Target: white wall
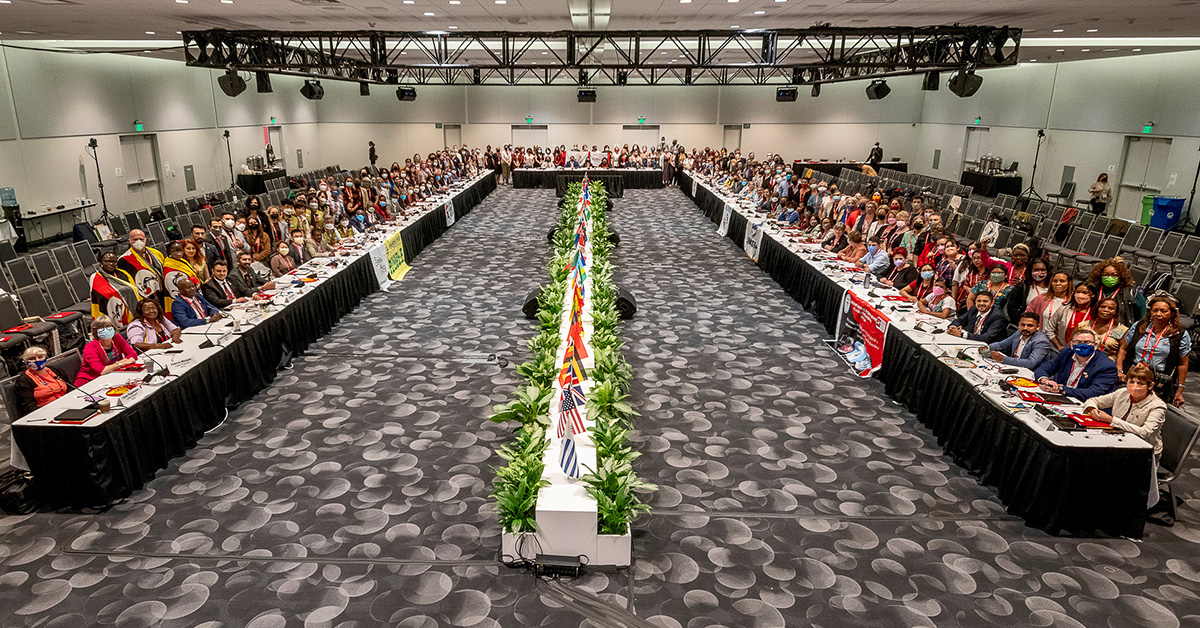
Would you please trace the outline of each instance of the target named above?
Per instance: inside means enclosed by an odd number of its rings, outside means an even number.
[[[23,206],[58,205],[86,193],[96,199],[95,170],[84,149],[89,137],[97,137],[110,209],[121,213],[143,205],[114,173],[121,163],[119,135],[132,132],[135,119],[158,138],[165,201],[184,197],[183,165],[194,165],[199,192],[225,188],[230,178],[223,131],[229,129],[234,165],[263,150],[264,127],[273,116],[283,128],[283,145],[275,151],[294,170],[296,149],[303,150],[306,168],[338,163],[349,169],[366,163],[367,141],[375,141],[383,164],[440,148],[445,143],[438,123],[462,125],[462,140],[473,147],[510,143],[512,124],[547,124],[551,144],[611,144],[629,141],[622,124],[660,124],[659,134],[690,147],[721,146],[723,125],[743,125],[741,148],[762,155],[778,152],[788,158],[862,159],[876,140],[884,146],[886,159],[901,157],[920,173],[957,180],[961,166],[965,130],[978,115],[989,130],[991,152],[1019,162],[1027,183],[1033,167],[1037,128],[1047,129],[1035,183],[1043,194],[1057,190],[1064,165],[1075,165],[1080,188],[1114,165],[1113,180],[1119,180],[1126,135],[1137,135],[1146,121],[1156,122],[1154,135],[1174,138],[1168,167],[1177,180],[1165,193],[1186,196],[1196,170],[1200,140],[1200,82],[1185,79],[1200,75],[1200,53],[1176,53],[1058,64],[1033,64],[983,71],[984,85],[975,97],[960,100],[944,87],[936,92],[921,92],[919,77],[891,79],[892,94],[883,101],[867,101],[862,82],[825,85],[816,100],[802,87],[797,103],[776,103],[772,86],[632,86],[599,88],[597,103],[578,103],[574,87],[419,86],[415,102],[398,102],[394,88],[373,85],[370,97],[360,97],[356,84],[325,81],[325,99],[313,102],[299,96],[300,77],[272,76],[274,94],[256,94],[252,78],[248,90],[237,98],[226,97],[215,84],[219,72],[126,55],[71,55],[0,48],[0,186],[14,186]],[[940,168],[932,168],[933,152],[942,150]]]

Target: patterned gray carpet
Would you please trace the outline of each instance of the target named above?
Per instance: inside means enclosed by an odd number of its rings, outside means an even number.
[[[936,441],[872,381],[859,380],[823,345],[824,331],[676,191],[629,190],[610,216],[622,239],[614,258],[618,283],[636,293],[640,314],[625,326],[639,412],[638,471],[662,488],[651,498],[656,511],[635,525],[635,563],[630,570],[591,574],[570,584],[663,627],[872,626],[1200,626],[1200,530],[1184,522],[1171,529],[1151,527],[1145,541],[1051,538],[1006,515],[993,494],[942,455]],[[532,330],[518,311],[524,295],[544,278],[545,234],[556,212],[552,192],[501,189],[421,255],[412,273],[388,293],[376,293],[264,391],[135,496],[101,515],[48,514],[0,518],[0,626],[409,627],[460,626],[594,626],[544,583],[495,563],[500,531],[486,499],[496,447],[508,430],[484,421],[492,404],[508,399],[517,381],[514,370],[480,358],[493,352],[518,362]],[[1185,518],[1196,519],[1200,487],[1193,474],[1183,486]]]

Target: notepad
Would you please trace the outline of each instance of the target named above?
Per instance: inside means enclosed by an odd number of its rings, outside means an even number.
[[[89,420],[99,412],[92,408],[85,408],[83,409],[76,409],[63,411],[53,419],[54,422],[59,423],[81,424]]]

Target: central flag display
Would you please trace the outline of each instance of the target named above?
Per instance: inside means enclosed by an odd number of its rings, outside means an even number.
[[[558,465],[569,478],[579,479],[581,474],[574,436],[587,432],[582,413],[586,402],[583,385],[588,376],[581,361],[588,357],[583,320],[587,296],[585,285],[587,274],[591,200],[590,184],[585,175],[574,219],[574,252],[570,256],[566,269],[570,282],[570,306],[565,348],[558,380],[561,389],[559,397],[559,414],[556,429],[556,436],[562,442]]]

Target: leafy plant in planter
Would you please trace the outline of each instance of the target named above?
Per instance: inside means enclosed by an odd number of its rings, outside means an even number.
[[[638,492],[648,492],[657,490],[656,486],[641,481],[633,471],[630,461],[610,457],[598,460],[598,468],[583,477],[587,493],[597,501],[598,509],[598,533],[606,535],[621,535],[627,533],[632,522],[638,514],[651,510],[638,496]]]
[[[490,420],[499,423],[511,420],[518,420],[524,427],[535,426],[540,426],[544,428],[549,426],[549,412],[554,390],[549,386],[540,387],[535,385],[520,387],[516,392],[516,398],[506,404],[493,407],[494,413]]]
[[[628,402],[628,395],[612,379],[608,381],[598,382],[587,395],[587,408],[598,416],[628,423],[637,413]]]
[[[498,451],[498,455],[507,462],[507,466],[493,468],[496,473],[493,495],[496,500],[499,521],[504,531],[510,533],[536,532],[536,503],[538,491],[549,483],[541,478],[544,468],[543,455],[548,443],[544,429],[537,425],[528,425],[517,431],[517,438],[512,444],[504,446]]]

